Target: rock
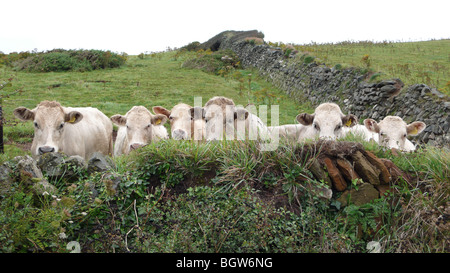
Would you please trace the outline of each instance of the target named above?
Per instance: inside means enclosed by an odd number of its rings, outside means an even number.
[[[341,207],[344,207],[348,205],[348,200],[352,204],[359,206],[363,205],[372,201],[379,198],[379,193],[375,188],[374,186],[369,183],[362,183],[358,188],[358,189],[353,188],[344,192],[337,200],[341,203]]]
[[[373,168],[373,167],[363,154],[359,151],[358,151],[352,155],[353,162],[355,171],[357,172],[359,176],[363,179],[363,181],[367,182],[373,185],[379,185],[380,183],[379,176],[380,172]]]
[[[352,166],[350,162],[344,159],[338,158],[336,161],[337,166],[341,173],[348,182],[351,183],[352,181],[356,179],[360,179],[359,175],[356,173]]]
[[[366,157],[371,164],[380,171],[379,179],[381,184],[388,184],[391,180],[391,176],[388,170],[381,160],[374,155],[374,154],[369,151],[366,151]]]
[[[17,162],[17,168],[20,174],[24,172],[30,175],[31,177],[36,178],[43,178],[43,175],[41,171],[37,166],[36,161],[31,157],[27,155],[23,156],[18,156],[13,159],[14,162]]]
[[[407,182],[408,184],[413,186],[412,183],[412,178],[406,173],[401,170],[391,161],[387,159],[381,158],[380,159],[380,160],[386,167],[391,175],[391,181],[394,185],[395,184],[401,179]]]
[[[75,179],[78,175],[78,169],[86,169],[86,164],[83,158],[79,156],[73,156],[67,157],[60,153],[53,152],[51,153],[47,153],[40,156],[37,161],[37,165],[47,177],[57,179],[64,178],[70,181]]]
[[[389,185],[377,185],[376,188],[379,192],[380,197],[382,197],[388,194],[388,193],[391,189]]]
[[[327,169],[333,185],[336,191],[342,192],[343,191],[347,188],[347,184],[345,180],[341,174],[339,170],[334,164],[332,160],[327,157],[322,160],[325,164]]]
[[[99,172],[103,172],[114,169],[114,164],[111,160],[102,154],[100,153],[94,153],[92,157],[89,159],[87,168],[88,172],[88,173]]]
[[[51,178],[61,177],[64,173],[64,169],[62,166],[64,162],[64,159],[62,154],[56,152],[52,152],[50,153],[46,153],[40,156],[37,160],[37,165],[42,171],[47,176]]]
[[[330,188],[332,185],[330,178],[327,174],[324,169],[318,161],[317,159],[312,159],[310,162],[309,169],[317,181],[324,181],[326,185],[328,185]]]
[[[43,193],[45,192],[49,194],[50,195],[56,194],[57,190],[55,186],[51,184],[47,181],[44,179],[42,179],[34,184],[32,187],[33,193],[38,196],[45,194]]]

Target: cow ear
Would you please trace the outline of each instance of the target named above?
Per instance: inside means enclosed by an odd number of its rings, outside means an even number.
[[[113,123],[119,126],[125,126],[126,124],[127,119],[126,117],[119,114],[115,114],[117,115],[114,115],[110,118]]]
[[[408,125],[407,126],[407,134],[410,135],[416,135],[420,133],[426,128],[426,124],[424,122],[418,121],[416,121]]]
[[[24,107],[17,107],[13,112],[14,116],[19,119],[23,121],[34,120],[34,116],[35,116],[33,111],[28,109]]]
[[[241,120],[246,120],[248,118],[249,114],[249,113],[246,109],[240,108],[238,108],[234,113],[234,120],[237,120],[239,118]]]
[[[77,123],[83,119],[83,115],[80,112],[76,111],[72,111],[66,114],[65,115],[64,121],[68,123],[74,124]]]
[[[158,115],[154,115],[151,119],[151,124],[156,125],[163,125],[168,119],[168,117],[166,115],[162,114],[156,114]]]
[[[297,122],[303,125],[307,126],[312,124],[314,120],[315,114],[311,114],[303,113],[296,116],[296,118]]]
[[[152,109],[155,114],[162,114],[168,117],[170,116],[171,112],[172,111],[170,111],[165,108],[161,106],[154,106]]]
[[[351,114],[345,115],[347,116],[342,117],[342,123],[347,127],[352,127],[358,123],[358,119],[355,115]]]
[[[380,131],[380,129],[376,121],[372,119],[365,119],[364,121],[364,125],[370,132],[379,133]]]
[[[206,118],[205,117],[205,112],[203,107],[198,107],[198,106],[190,108],[190,111],[191,119],[199,119],[199,114],[202,119]],[[197,115],[194,114],[197,113]]]

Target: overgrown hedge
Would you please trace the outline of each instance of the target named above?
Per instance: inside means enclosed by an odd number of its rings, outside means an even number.
[[[127,57],[126,53],[118,54],[110,51],[94,50],[73,50],[55,49],[50,51],[35,53],[24,52],[18,53],[12,53],[7,55],[3,54],[0,58],[1,59],[0,63],[12,66],[16,71],[39,72],[50,72],[73,71],[90,71],[99,69],[116,68],[126,63]]]

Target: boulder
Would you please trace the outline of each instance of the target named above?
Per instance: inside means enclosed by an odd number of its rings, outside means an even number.
[[[381,185],[382,184],[389,184],[389,183],[391,180],[391,175],[386,167],[381,160],[372,153],[370,151],[366,151],[366,157],[371,164],[378,170],[380,171],[379,177]]]
[[[20,173],[25,173],[30,175],[30,177],[37,178],[43,178],[43,175],[41,171],[37,166],[36,161],[31,157],[27,155],[24,156],[18,156],[13,159],[14,162],[18,162],[17,163],[16,165],[19,172]]]
[[[105,172],[114,169],[114,164],[111,159],[100,153],[94,153],[92,157],[89,159],[87,169],[88,173],[101,172]]]
[[[324,169],[321,165],[318,160],[314,158],[310,162],[309,169],[317,181],[324,181],[326,185],[328,185],[331,189],[332,184],[330,178],[327,174]]]
[[[356,171],[363,180],[365,182],[367,182],[373,185],[379,185],[380,183],[379,177],[380,171],[374,168],[373,167],[363,154],[359,151],[358,151],[352,155],[353,163],[355,171]]]
[[[37,161],[37,165],[47,177],[56,179],[63,178],[70,181],[77,179],[78,174],[79,169],[86,169],[86,164],[83,158],[79,156],[72,156],[68,157],[60,153],[53,152],[51,153],[47,153],[40,156]]]
[[[341,203],[341,207],[344,207],[348,205],[348,202],[357,206],[360,206],[379,198],[379,193],[372,184],[368,183],[362,183],[361,185],[356,188],[353,188],[344,192],[337,200]]]
[[[338,158],[336,161],[338,169],[342,172],[341,173],[348,182],[351,183],[353,180],[361,178],[360,177],[355,171],[353,168],[353,167],[349,161],[345,159]]]
[[[336,191],[341,192],[345,190],[347,188],[347,184],[345,179],[344,178],[341,174],[338,168],[336,167],[334,163],[329,157],[325,157],[323,160],[328,171],[328,173],[331,179],[333,186]]]

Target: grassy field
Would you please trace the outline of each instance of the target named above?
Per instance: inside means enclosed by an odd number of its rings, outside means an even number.
[[[401,181],[392,186],[389,195],[362,206],[350,205],[342,209],[336,200],[339,194],[329,201],[312,194],[309,189],[324,182],[314,180],[307,168],[308,161],[316,155],[302,145],[290,146],[282,145],[274,152],[261,152],[254,143],[238,142],[221,142],[201,144],[170,140],[151,144],[128,155],[114,159],[113,179],[101,173],[88,174],[85,169],[76,169],[78,180],[52,179],[48,180],[58,189],[51,195],[35,196],[30,189],[35,181],[22,174],[16,174],[14,183],[8,193],[0,196],[0,252],[68,252],[67,243],[71,241],[80,242],[83,252],[251,252],[367,252],[367,242],[379,241],[383,252],[448,252],[450,233],[448,218],[450,211],[449,195],[450,155],[449,150],[426,146],[413,153],[396,156],[373,143],[363,142],[364,147],[379,157],[387,158],[413,177],[412,184]],[[264,104],[264,97],[279,98],[280,112],[280,124],[292,123],[299,112],[312,112],[314,107],[308,104],[298,105],[253,72],[239,69],[226,76],[219,76],[196,69],[183,68],[182,64],[189,59],[198,57],[197,53],[171,51],[139,57],[130,55],[126,65],[120,68],[87,72],[31,73],[17,72],[7,67],[0,67],[1,80],[12,78],[12,85],[1,92],[10,93],[19,90],[23,92],[3,98],[3,108],[7,119],[11,122],[13,109],[18,106],[34,107],[42,100],[56,100],[67,106],[95,106],[107,115],[124,114],[134,105],[171,107],[180,102],[193,104],[194,96],[201,96],[204,104],[211,96],[221,95],[233,98],[237,104]],[[31,143],[33,132],[31,123],[20,123],[15,126],[5,126],[6,152],[0,159],[4,163],[17,155],[30,154],[23,148]],[[120,187],[111,187],[117,177],[120,181]],[[362,141],[348,137],[347,141]]]
[[[331,67],[339,64],[343,67],[348,67],[353,66],[366,68],[371,71],[377,80],[395,78],[399,78],[404,82],[406,86],[418,83],[424,83],[436,89],[450,97],[450,39],[444,39],[442,40],[436,40],[417,42],[349,42],[345,42],[334,44],[318,44],[314,43],[302,45],[294,45],[295,49],[299,51],[298,58],[302,55],[307,54],[316,57],[316,61],[322,62]],[[277,46],[286,46],[281,43],[270,43]]]

